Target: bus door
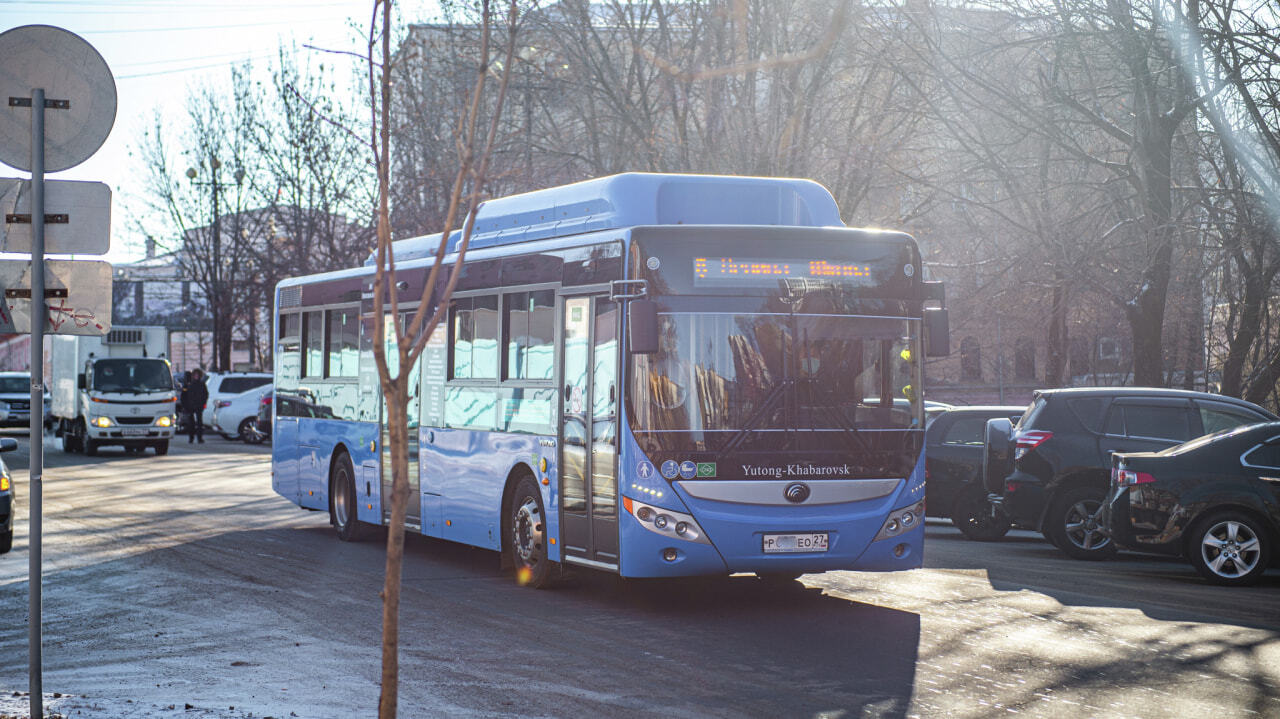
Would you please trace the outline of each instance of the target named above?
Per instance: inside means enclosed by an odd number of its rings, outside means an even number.
[[[419,444],[421,363],[417,362],[413,370],[409,381],[407,409],[408,425],[408,478],[409,490],[406,507],[406,526],[422,530],[419,460]],[[381,504],[383,523],[389,525],[393,479],[388,420],[389,414],[385,399],[380,402],[381,488]],[[387,315],[384,328],[389,366],[395,373],[397,352],[394,325]],[[400,317],[403,323],[405,316],[403,312]]]
[[[572,296],[563,298],[561,345],[563,396],[559,437],[560,455],[559,468],[562,551],[567,560],[613,568],[618,566],[617,458],[620,391],[618,374],[619,352],[619,305],[606,295]]]

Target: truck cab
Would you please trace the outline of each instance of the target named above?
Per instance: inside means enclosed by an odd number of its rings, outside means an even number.
[[[175,431],[177,399],[171,367],[161,346],[150,348],[144,343],[133,344],[121,341],[102,343],[97,338],[69,337],[53,346],[53,411],[56,434],[61,437],[63,451],[94,455],[102,445],[117,445],[129,452],[140,453],[150,446],[159,455],[166,454]],[[138,339],[144,338],[146,333],[136,332]]]

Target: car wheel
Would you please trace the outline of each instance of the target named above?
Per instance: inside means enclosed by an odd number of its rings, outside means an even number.
[[[236,438],[246,442],[251,442],[250,438],[252,434],[256,434],[256,418],[248,417],[241,421],[238,427]]]
[[[512,497],[509,518],[510,535],[508,545],[511,562],[515,569],[517,583],[537,589],[550,587],[553,577],[552,567],[547,553],[545,513],[540,490],[532,476],[525,476],[520,480]]]
[[[993,541],[1004,537],[1010,529],[1011,521],[1003,511],[990,503],[983,488],[975,484],[966,487],[961,491],[954,504],[951,519],[952,523],[969,539],[980,541]]]
[[[1187,550],[1188,558],[1198,573],[1211,583],[1222,585],[1248,585],[1256,583],[1269,566],[1273,540],[1264,524],[1246,513],[1225,510],[1212,513],[1196,522],[1190,535]]]
[[[157,442],[154,446],[155,454],[159,456],[168,454],[170,444],[169,440],[164,440]]]
[[[1045,534],[1052,543],[1069,556],[1078,559],[1094,560],[1111,558],[1116,552],[1115,545],[1101,522],[1105,493],[1089,487],[1076,487],[1064,491],[1051,505],[1050,514],[1046,517]]]
[[[11,550],[13,541],[13,530],[9,530],[0,534],[0,554],[6,553]]]
[[[359,541],[364,538],[366,525],[357,519],[357,503],[355,490],[354,471],[349,455],[342,451],[336,456],[330,476],[330,518],[340,540],[350,542]]]
[[[249,444],[260,444],[270,437],[270,434],[259,430],[256,420],[249,420],[250,424],[248,428],[247,433],[244,437],[244,441]]]

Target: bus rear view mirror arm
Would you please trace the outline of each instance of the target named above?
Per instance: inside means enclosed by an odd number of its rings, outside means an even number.
[[[651,300],[637,299],[629,301],[627,309],[628,345],[631,354],[652,354],[658,352],[657,304]]]
[[[924,308],[923,313],[927,356],[934,357],[943,357],[950,355],[949,332],[949,320],[948,311],[944,308]]]

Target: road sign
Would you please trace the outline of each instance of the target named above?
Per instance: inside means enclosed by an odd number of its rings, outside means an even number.
[[[45,180],[45,252],[56,254],[104,254],[109,250],[110,232],[111,190],[105,183],[57,180]],[[0,252],[30,253],[32,245],[31,198],[31,181],[14,178],[0,178],[0,212],[4,217],[4,223],[0,230]]]
[[[48,321],[44,328],[44,333],[80,335],[105,335],[110,329],[112,290],[111,264],[95,261],[45,260],[45,303],[48,309]],[[0,265],[0,290],[4,294],[0,304],[0,333],[28,333],[32,331],[31,262],[26,260],[1,260]]]
[[[56,172],[76,166],[92,155],[108,137],[115,120],[117,95],[113,76],[100,54],[86,41],[65,29],[44,25],[29,25],[10,29],[0,35],[0,143],[0,162],[25,171],[33,171],[30,153],[32,88],[43,88],[48,117],[44,131],[44,172]]]

